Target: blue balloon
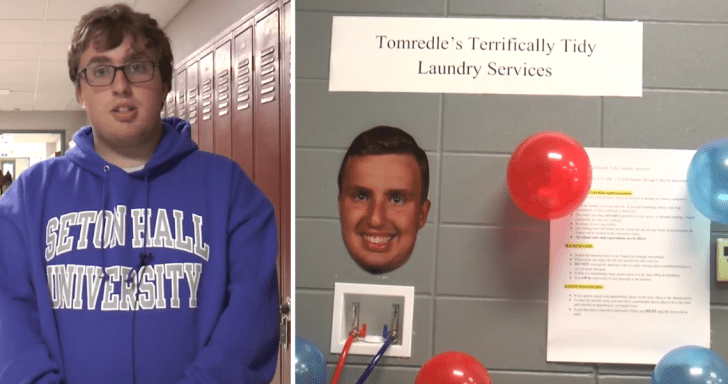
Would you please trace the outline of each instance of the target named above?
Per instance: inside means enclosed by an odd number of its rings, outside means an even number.
[[[687,178],[688,191],[691,200],[700,213],[712,220],[728,224],[728,138],[723,138],[706,143],[697,150],[689,166]]]
[[[651,379],[651,384],[724,384],[728,383],[728,366],[721,356],[712,350],[703,347],[693,346],[684,346],[671,351],[662,358],[656,366]]]
[[[295,349],[295,384],[326,384],[327,374],[326,362],[323,354],[317,346],[312,342],[297,335]]]

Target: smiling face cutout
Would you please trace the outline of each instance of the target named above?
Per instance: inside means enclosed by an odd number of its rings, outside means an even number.
[[[349,157],[344,166],[342,183],[338,201],[342,233],[345,245],[351,256],[361,268],[375,275],[392,271],[400,267],[409,259],[415,244],[418,231],[425,225],[431,204],[422,195],[421,171],[414,156],[407,154],[383,154],[381,155],[357,155]]]

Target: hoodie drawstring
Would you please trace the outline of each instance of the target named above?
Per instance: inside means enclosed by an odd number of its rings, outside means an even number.
[[[107,189],[109,177],[110,168],[108,165],[104,165],[103,169],[104,175],[104,182],[102,191],[102,195],[103,203],[101,213],[101,254],[102,282],[105,283],[109,280],[110,276],[106,273],[105,247],[104,240],[105,240],[106,228],[105,222],[106,214],[106,210],[108,201],[107,194]]]
[[[148,173],[145,177],[145,194],[144,215],[146,216],[147,230],[145,230],[144,249],[142,253],[140,253],[140,259],[138,265],[134,268],[130,270],[127,276],[126,283],[129,284],[134,283],[135,298],[135,302],[138,306],[139,295],[138,282],[144,268],[150,265],[154,258],[153,254],[151,252],[147,252],[147,242],[150,237],[149,233],[151,229],[150,217],[147,213],[149,206],[149,191],[150,187],[149,182],[149,177]],[[136,312],[135,308],[132,312],[132,347],[131,351],[132,363],[132,371],[133,383],[136,383],[136,371],[135,348],[135,343]],[[131,272],[136,272],[137,283],[135,282]]]
[[[138,265],[134,268],[130,269],[125,280],[126,284],[134,284],[135,296],[135,302],[138,302],[139,294],[137,284],[132,273],[136,272],[137,281],[144,268],[150,265],[154,258],[153,254],[147,251],[147,242],[150,237],[148,229],[145,232],[144,246],[144,250],[140,253]],[[102,194],[103,196],[102,219],[102,244],[101,248],[102,264],[102,281],[105,282],[110,278],[106,271],[105,248],[104,240],[106,227],[105,223],[107,203],[108,203],[107,191],[110,169],[109,165],[104,165],[103,169],[104,173],[104,181]],[[132,372],[133,382],[136,383],[135,345],[136,307],[132,311],[133,320],[132,318]],[[149,204],[149,176],[145,174],[145,194],[144,215],[147,215]],[[151,223],[147,223],[147,229],[151,228]],[[149,221],[148,215],[145,221]]]
[[[126,282],[128,285],[134,281],[132,274],[133,270],[137,272],[137,279],[141,275],[143,268],[150,265],[154,258],[153,253],[147,251],[147,242],[149,238],[149,231],[145,231],[145,238],[143,247],[144,249],[142,253],[140,253],[139,262],[136,267],[130,270],[127,275]],[[145,196],[144,215],[147,215],[149,204],[149,176],[145,174]],[[147,229],[151,229],[151,223],[147,223]]]

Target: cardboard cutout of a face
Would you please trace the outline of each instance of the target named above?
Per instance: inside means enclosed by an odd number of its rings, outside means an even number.
[[[343,169],[341,188],[338,201],[343,240],[351,256],[362,269],[373,274],[387,273],[401,267],[409,258],[414,248],[418,232],[426,223],[431,203],[422,196],[422,178],[420,168],[414,156],[409,154],[383,154],[379,155],[356,155],[349,157]]]

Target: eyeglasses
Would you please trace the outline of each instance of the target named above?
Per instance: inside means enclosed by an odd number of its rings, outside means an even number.
[[[102,65],[97,65],[84,68],[78,71],[83,72],[87,83],[91,86],[97,87],[110,85],[114,80],[117,71],[122,69],[127,80],[131,83],[139,83],[151,80],[154,76],[154,67],[158,64],[148,61],[130,62],[122,66]]]

